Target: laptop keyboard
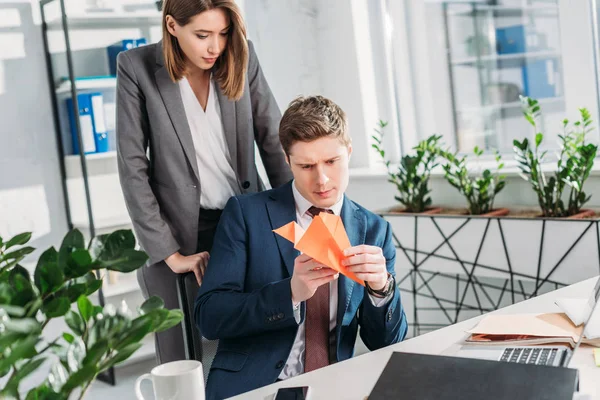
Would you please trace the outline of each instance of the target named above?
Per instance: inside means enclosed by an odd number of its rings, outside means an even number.
[[[517,347],[515,348],[506,348],[501,356],[500,361],[520,363],[524,364],[547,365],[554,365],[558,356],[559,358],[564,350],[560,348],[538,347]]]

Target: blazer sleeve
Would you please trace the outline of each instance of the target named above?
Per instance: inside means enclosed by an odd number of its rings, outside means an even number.
[[[249,53],[248,76],[254,127],[254,133],[262,161],[265,167],[271,186],[275,188],[291,180],[292,176],[284,155],[279,138],[279,126],[281,118],[281,113],[260,66],[252,41],[248,41]]]
[[[362,289],[365,291],[359,315],[360,334],[363,341],[369,350],[375,350],[401,341],[405,338],[408,328],[406,317],[401,301],[399,289],[395,285],[392,300],[386,306],[378,307],[374,306],[368,298],[368,293],[366,289]],[[392,230],[389,222],[385,222],[386,229],[384,242],[382,248],[386,261],[387,271],[395,277],[395,268],[396,249],[392,240]]]
[[[144,94],[138,84],[134,68],[127,52],[121,52],[118,57],[116,105],[117,109],[117,159],[120,182],[130,217],[135,231],[143,249],[149,254],[151,264],[162,261],[180,248],[168,225],[161,216],[160,207],[150,185],[149,170],[149,161],[146,155],[149,142],[149,124],[146,112]]]
[[[270,331],[296,326],[291,298],[291,277],[267,284],[259,289],[248,293],[244,292],[247,264],[247,238],[249,233],[244,220],[242,208],[237,197],[232,197],[228,202],[222,214],[216,233],[209,263],[197,296],[194,313],[196,324],[203,336],[211,340],[245,337]]]

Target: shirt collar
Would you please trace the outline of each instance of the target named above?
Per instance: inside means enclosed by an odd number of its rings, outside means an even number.
[[[298,215],[303,216],[307,212],[310,207],[315,206],[312,204],[302,196],[296,187],[295,180],[292,183],[292,187],[295,204]],[[343,194],[339,201],[329,208],[334,214],[340,216],[342,207],[343,205],[344,197]]]

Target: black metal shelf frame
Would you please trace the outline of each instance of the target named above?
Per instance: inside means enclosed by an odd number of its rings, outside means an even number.
[[[544,287],[555,289],[566,286],[573,282],[561,282],[551,277],[560,267],[567,268],[564,261],[574,250],[584,237],[594,234],[597,272],[600,273],[600,219],[580,220],[567,220],[571,223],[584,224],[584,227],[547,273],[542,273],[542,262],[544,247],[549,245],[544,240],[548,222],[556,219],[542,219],[541,233],[537,255],[537,266],[535,275],[517,271],[513,268],[514,262],[507,245],[503,225],[503,221],[532,220],[528,218],[463,216],[464,220],[449,234],[445,234],[436,220],[457,217],[440,215],[404,215],[381,213],[382,217],[389,220],[395,218],[414,218],[413,247],[408,247],[399,240],[397,235],[393,232],[393,238],[396,248],[404,254],[409,263],[409,271],[404,275],[397,278],[397,284],[403,293],[412,294],[413,306],[413,335],[417,335],[425,331],[459,322],[461,311],[476,311],[482,314],[500,308],[504,296],[509,296],[511,305],[518,301],[516,296],[520,296],[523,300],[537,296]],[[477,250],[475,258],[471,261],[462,259],[449,240],[458,233],[474,219],[487,219],[482,236],[474,240]],[[500,233],[501,255],[506,259],[507,270],[480,263],[480,256],[484,244],[488,238],[488,230],[492,224],[497,224]],[[419,220],[430,219],[443,240],[430,251],[419,250]],[[456,274],[422,269],[423,264],[432,257],[441,260],[455,262],[463,272]],[[420,323],[419,318],[419,311],[437,311],[443,314],[448,323]],[[454,297],[441,297],[432,287],[432,283],[444,281],[445,287],[454,284]],[[419,307],[419,299],[433,300],[438,307]],[[443,247],[450,250],[452,257],[436,253]],[[475,300],[474,305],[466,300],[469,292]],[[488,271],[488,274],[478,274],[477,271]],[[491,278],[490,273],[495,276],[504,275],[503,277]],[[420,261],[417,256],[425,256]],[[485,282],[490,279],[496,282]]]

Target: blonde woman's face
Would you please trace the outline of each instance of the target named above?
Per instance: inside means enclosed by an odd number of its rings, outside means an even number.
[[[219,8],[215,8],[201,13],[192,18],[188,24],[181,26],[169,15],[165,18],[169,32],[177,38],[178,42],[186,57],[190,67],[195,67],[204,70],[211,69],[224,50],[227,44],[228,34],[230,27],[230,20],[228,14],[223,10]]]

